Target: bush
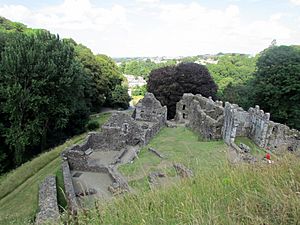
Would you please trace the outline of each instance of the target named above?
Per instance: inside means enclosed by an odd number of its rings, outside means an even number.
[[[87,125],[87,129],[90,131],[94,130],[99,129],[100,125],[98,121],[92,120],[93,121],[89,121]]]

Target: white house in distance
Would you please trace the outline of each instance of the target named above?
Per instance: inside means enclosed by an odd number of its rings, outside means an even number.
[[[126,78],[128,82],[128,92],[131,97],[131,94],[132,88],[139,86],[142,86],[147,84],[145,80],[142,78],[144,77],[131,75],[124,74],[124,75]]]

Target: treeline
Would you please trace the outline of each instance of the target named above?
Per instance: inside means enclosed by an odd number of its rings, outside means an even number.
[[[123,61],[120,66],[119,66],[122,73],[136,76],[141,76],[145,79],[147,80],[149,75],[152,70],[160,68],[171,65],[175,65],[176,64],[176,60],[168,60],[164,62],[158,63],[156,63],[152,61],[149,59],[145,60],[135,60]]]
[[[300,130],[300,46],[277,46],[273,44],[271,46],[255,56],[234,53],[230,54],[219,54],[213,57],[213,61],[217,60],[216,64],[211,63],[206,65],[215,82],[218,86],[217,98],[223,101],[227,101],[238,104],[246,110],[250,107],[258,104],[267,112],[271,112],[271,119],[289,126]],[[130,74],[140,75],[143,71],[143,76],[148,78],[148,71],[166,66],[162,64],[156,64],[150,60],[142,61],[134,60],[122,64],[123,70]],[[199,56],[183,58],[181,62],[194,62],[205,58]],[[133,94],[143,94],[145,90],[143,86],[142,88],[135,88]],[[170,65],[178,63],[174,59]]]
[[[250,57],[245,55],[228,55],[220,57],[217,64],[209,64],[207,66],[215,81],[219,85],[218,98],[222,100],[238,104],[247,110],[250,106],[260,105],[263,110],[271,113],[271,119],[297,129],[300,130],[300,46],[278,46],[272,45],[254,57]]]
[[[218,86],[218,91],[217,95],[219,99],[223,101],[227,101],[238,104],[246,109],[251,107],[253,102],[249,101],[248,94],[247,96],[243,95],[248,92],[248,84],[254,77],[254,73],[256,68],[256,64],[259,54],[254,57],[248,55],[242,54],[226,54],[218,57],[218,64],[208,64],[207,67],[214,80]]]
[[[69,137],[84,132],[90,113],[99,111],[103,105],[126,108],[130,99],[127,93],[127,88],[122,85],[123,77],[113,60],[105,55],[95,55],[86,47],[70,39],[63,40],[47,31],[29,29],[25,25],[0,18],[0,173],[5,172],[19,165],[43,151],[60,143]]]

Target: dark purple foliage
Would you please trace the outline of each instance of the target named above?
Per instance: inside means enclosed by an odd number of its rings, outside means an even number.
[[[201,94],[206,97],[212,96],[213,100],[216,96],[217,86],[205,66],[194,63],[182,63],[176,66],[170,66],[158,69],[151,71],[147,85],[148,91],[154,94],[156,98],[160,101],[162,105],[166,105],[168,109],[168,119],[174,118],[176,111],[176,104],[181,98],[184,93]]]

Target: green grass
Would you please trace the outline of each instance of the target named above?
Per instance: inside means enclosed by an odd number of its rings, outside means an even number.
[[[63,172],[61,167],[60,166],[56,172],[56,177],[57,195],[57,199],[60,211],[64,211],[67,207],[67,200],[65,194],[64,182],[63,177]]]
[[[109,112],[103,112],[105,113],[95,114],[90,116],[90,121],[96,121],[99,125],[100,129],[102,125],[107,122],[111,115],[111,113]]]
[[[266,152],[266,150],[256,145],[252,140],[247,137],[237,137],[235,138],[235,142],[239,147],[240,143],[242,143],[250,147],[250,153],[253,155],[261,158],[265,156]]]
[[[130,164],[123,165],[119,167],[120,172],[122,172],[132,184],[134,188],[145,190],[147,185],[144,181],[146,186],[142,186],[141,182],[135,181],[148,176],[149,173],[153,171],[165,171],[168,175],[175,176],[175,171],[172,165],[174,163],[181,163],[192,170],[196,173],[202,173],[215,167],[224,164],[226,161],[227,146],[222,141],[206,142],[202,142],[198,141],[198,136],[188,129],[184,127],[175,128],[163,128],[160,132],[154,139],[152,139],[148,145],[142,149],[139,155],[139,159]],[[161,159],[148,150],[149,147],[152,147],[159,151],[166,159]]]
[[[31,161],[28,162],[7,175],[6,179],[1,182],[0,188],[2,197],[0,201],[0,224],[28,224],[28,221],[32,221],[38,209],[38,188],[40,183],[49,175],[56,175],[56,172],[60,166],[61,160],[59,155],[65,148],[74,144],[84,139],[85,135],[83,134],[74,138],[46,153],[42,154]]]
[[[63,144],[49,151],[38,156],[32,160],[25,163],[21,166],[0,178],[0,224],[27,224],[34,219],[34,217],[38,209],[38,188],[40,183],[49,175],[61,175],[61,171],[59,171],[61,163],[60,154],[65,148],[82,141],[86,137],[86,133],[74,137]],[[97,119],[101,125],[108,120],[110,113],[106,113],[97,118]],[[57,176],[58,185],[62,186],[62,176]],[[63,199],[60,192],[59,200]],[[65,204],[62,200],[61,204]]]
[[[130,184],[140,191],[135,194],[130,194],[105,204],[100,201],[94,208],[80,212],[76,221],[66,217],[62,218],[62,223],[91,224],[194,224],[278,224],[300,224],[300,159],[287,154],[274,164],[258,163],[254,166],[249,164],[231,165],[226,159],[226,146],[221,142],[198,142],[198,137],[185,128],[170,129],[165,127],[149,144],[168,157],[164,160],[158,159],[144,148],[136,161],[132,164],[122,166],[121,170],[127,177],[131,179]],[[180,180],[177,184],[158,189],[150,190],[146,177],[149,171],[160,169],[163,162],[169,168],[171,162],[180,162],[193,169],[196,177]],[[169,173],[173,173],[171,169]]]

